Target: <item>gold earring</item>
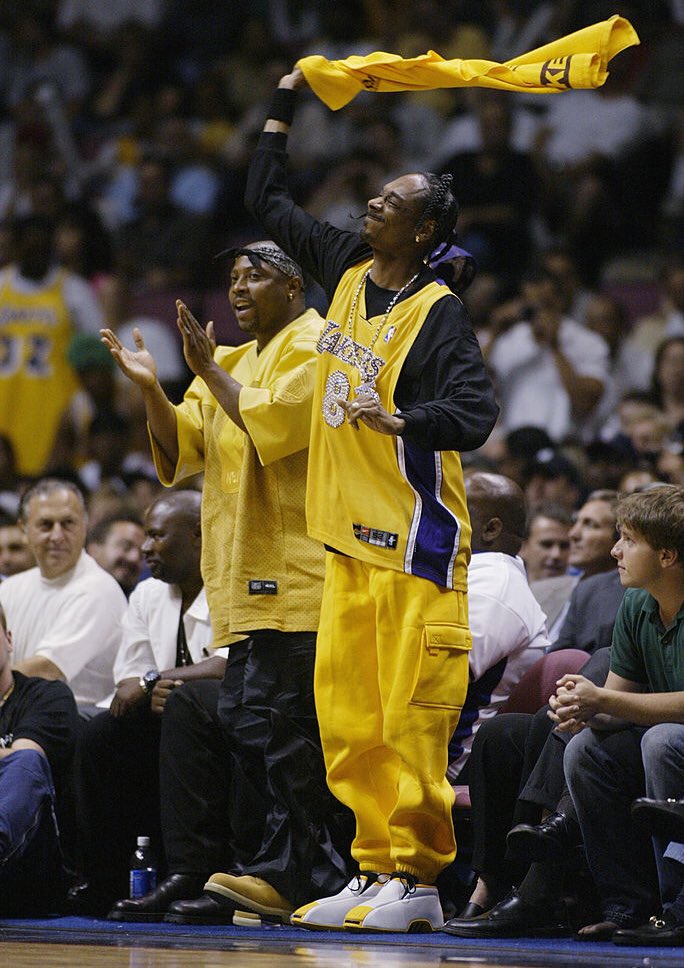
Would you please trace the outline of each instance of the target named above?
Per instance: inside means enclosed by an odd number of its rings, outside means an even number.
[[[288,301],[292,301],[293,297],[294,299],[294,294],[290,292],[288,295]]]
[[[417,234],[415,237],[415,242],[418,243],[422,240],[420,238]]]

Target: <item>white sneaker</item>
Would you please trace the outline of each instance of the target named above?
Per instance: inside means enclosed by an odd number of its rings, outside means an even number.
[[[416,883],[414,878],[405,874],[393,874],[372,899],[362,899],[358,905],[347,912],[343,925],[345,930],[356,931],[399,932],[428,932],[441,930],[444,923],[444,918],[437,888],[433,886]]]
[[[337,895],[322,898],[298,908],[290,917],[293,925],[314,930],[342,930],[347,912],[358,905],[362,899],[369,901],[376,896],[387,880],[387,875],[380,875],[370,872],[365,872],[355,876]]]

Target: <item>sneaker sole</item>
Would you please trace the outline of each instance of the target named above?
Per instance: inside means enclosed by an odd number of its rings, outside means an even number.
[[[339,924],[335,925],[331,925],[309,922],[292,917],[291,922],[292,926],[298,927],[313,931],[340,931],[344,930],[343,925]]]
[[[427,919],[416,919],[409,924],[406,928],[386,928],[364,925],[363,923],[345,922],[343,928],[345,932],[388,933],[431,933],[441,930],[441,926],[436,929]]]
[[[257,913],[252,911],[236,909],[233,918],[233,925],[246,927],[257,928],[271,926],[279,926],[283,924],[290,924],[289,919],[283,922],[283,917]]]
[[[246,914],[255,913],[268,920],[272,923],[283,924],[290,924],[291,913],[296,909],[289,910],[271,907],[257,903],[248,897],[214,882],[208,881],[203,889],[209,894],[217,895],[222,899],[228,899],[239,907],[241,913]]]

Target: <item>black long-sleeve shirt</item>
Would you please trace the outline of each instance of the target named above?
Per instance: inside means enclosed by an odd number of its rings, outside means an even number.
[[[445,289],[445,296],[433,305],[405,360],[394,393],[394,402],[406,424],[402,436],[430,450],[472,450],[482,445],[490,434],[499,413],[493,390],[467,312],[458,298]],[[357,233],[342,230],[315,219],[293,201],[288,189],[286,143],[286,134],[264,132],[249,168],[245,199],[246,207],[277,243],[320,283],[330,299],[344,272],[350,267],[372,256],[372,251]],[[369,277],[365,285],[366,318],[384,313],[394,293],[375,285]],[[404,298],[436,279],[434,272],[426,265],[412,286],[403,294]]]

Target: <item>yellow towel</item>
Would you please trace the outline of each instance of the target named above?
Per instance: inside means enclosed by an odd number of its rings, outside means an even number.
[[[596,88],[604,83],[608,75],[607,64],[620,51],[640,42],[636,32],[628,20],[614,14],[610,19],[590,26],[502,64],[485,60],[445,59],[432,50],[415,58],[405,59],[395,54],[375,52],[365,56],[351,56],[345,60],[329,61],[319,54],[302,58],[298,62],[310,87],[329,108],[336,110],[348,103],[362,90],[385,92],[471,86],[537,93],[555,93],[570,89]]]

